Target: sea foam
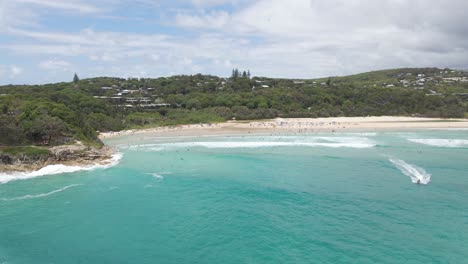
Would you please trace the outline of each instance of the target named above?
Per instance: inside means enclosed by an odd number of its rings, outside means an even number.
[[[377,145],[375,142],[366,138],[360,137],[317,137],[309,138],[301,137],[303,138],[293,137],[277,137],[268,139],[271,141],[259,141],[259,138],[254,138],[255,141],[233,141],[191,142],[162,143],[133,146],[128,148],[132,150],[147,151],[160,151],[169,149],[173,149],[197,147],[216,149],[252,148],[279,147],[293,147],[297,146],[308,147],[324,147],[339,148],[343,147],[348,148],[371,148]]]
[[[7,201],[22,200],[39,198],[44,197],[55,194],[66,190],[70,188],[83,185],[84,184],[72,184],[74,185],[69,185],[62,188],[45,193],[34,195],[27,195],[18,197],[10,198],[4,198],[0,199],[2,201]]]
[[[424,169],[415,165],[406,163],[405,161],[397,159],[390,159],[390,162],[402,172],[402,173],[411,178],[412,183],[417,183],[424,184],[428,184],[431,180],[431,174],[427,173]]]
[[[120,152],[112,156],[112,158],[107,161],[106,164],[97,164],[85,166],[69,166],[61,164],[49,165],[40,169],[36,171],[30,172],[0,173],[0,184],[6,183],[10,181],[28,179],[47,175],[51,175],[67,173],[71,173],[81,171],[89,171],[99,169],[106,169],[114,166],[119,163],[123,156]]]
[[[152,176],[159,181],[161,181],[165,178],[164,177],[163,175],[172,174],[169,172],[161,172],[159,173],[147,173],[147,174]]]
[[[421,144],[439,147],[446,147],[453,148],[468,147],[468,140],[460,139],[424,139],[412,138],[407,140],[409,140],[409,141]]]

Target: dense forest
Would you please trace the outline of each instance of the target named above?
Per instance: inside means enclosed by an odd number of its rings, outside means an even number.
[[[217,122],[234,119],[240,120],[282,117],[314,117],[388,115],[408,115],[434,117],[467,117],[468,107],[468,73],[446,69],[425,68],[427,69],[399,69],[365,73],[351,76],[304,80],[251,77],[250,71],[241,71],[234,69],[231,77],[227,78],[198,74],[156,78],[157,79],[128,79],[104,77],[79,80],[78,75],[72,76],[71,82],[40,85],[12,85],[0,86],[0,145],[50,145],[65,144],[76,139],[86,142],[100,144],[97,135],[98,131],[115,131],[130,128],[208,122]]]

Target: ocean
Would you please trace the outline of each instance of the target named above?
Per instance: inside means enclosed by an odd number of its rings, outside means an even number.
[[[468,263],[468,130],[399,131],[396,132],[262,135],[161,138],[148,134],[136,135],[109,139],[105,142],[117,147],[121,154],[115,157],[113,166],[98,166],[87,168],[53,166],[31,174],[0,175],[0,264],[80,263],[359,263]]]

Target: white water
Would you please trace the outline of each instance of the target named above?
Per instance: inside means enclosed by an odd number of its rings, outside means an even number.
[[[407,140],[409,140],[409,141],[421,144],[439,147],[459,148],[460,147],[468,147],[468,140],[460,139],[424,139],[412,138]]]
[[[98,164],[87,166],[70,166],[59,164],[46,166],[37,171],[29,172],[2,173],[0,173],[0,185],[11,181],[28,179],[48,175],[52,175],[59,174],[76,172],[81,171],[89,171],[97,169],[106,169],[117,165],[123,156],[120,152],[112,156],[112,158],[107,161],[106,164]]]
[[[129,149],[143,151],[161,151],[167,149],[188,148],[192,147],[217,148],[223,149],[236,148],[252,148],[275,147],[292,147],[296,146],[311,147],[324,147],[339,148],[343,147],[350,148],[372,148],[377,144],[373,141],[362,137],[315,137],[311,138],[297,137],[280,137],[268,138],[279,141],[258,141],[262,138],[254,137],[256,138],[249,138],[256,141],[244,141],[202,142],[186,142],[170,143],[148,144],[128,147]]]
[[[7,201],[22,200],[39,198],[44,197],[58,193],[66,190],[70,188],[83,185],[84,184],[74,184],[72,185],[66,186],[62,188],[46,193],[39,194],[35,195],[27,195],[18,197],[10,198],[3,198],[0,200],[4,201]]]
[[[431,175],[422,168],[412,164],[409,164],[402,160],[396,159],[390,159],[390,162],[394,164],[402,173],[411,178],[412,183],[417,183],[424,184],[428,184],[431,180]]]
[[[162,181],[164,178],[163,174],[164,176],[164,174],[168,174],[170,173],[166,173],[162,172],[164,173],[146,173],[152,176],[159,181]]]

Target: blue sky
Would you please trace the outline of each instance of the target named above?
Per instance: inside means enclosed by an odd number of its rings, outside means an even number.
[[[468,19],[465,13],[468,8],[468,1],[460,0],[437,1],[433,0],[257,0],[169,0],[102,0],[98,1],[74,0],[0,0],[0,84],[37,84],[70,80],[75,72],[82,78],[101,76],[132,77],[157,77],[178,74],[194,74],[199,73],[228,76],[233,68],[250,69],[253,75],[275,77],[304,78],[343,75],[379,69],[402,67],[449,67],[461,69],[468,69]]]

